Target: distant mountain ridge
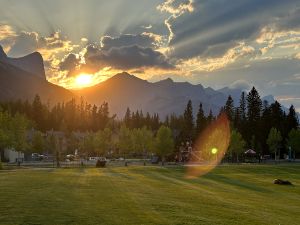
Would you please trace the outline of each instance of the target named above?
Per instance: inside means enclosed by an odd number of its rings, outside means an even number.
[[[18,58],[11,58],[7,56],[3,49],[1,45],[0,46],[0,61],[22,69],[23,70],[29,73],[34,75],[39,78],[46,80],[46,78],[43,59],[41,54],[37,52],[32,53],[26,56]]]
[[[46,80],[43,61],[42,56],[38,53],[33,53],[27,56],[19,58],[11,58],[7,57],[0,45],[0,101],[15,100],[19,99],[28,100],[32,100],[36,94],[40,95],[43,101],[53,104],[57,102],[69,100],[75,96],[73,93],[57,85],[52,84]]]
[[[227,90],[226,94],[211,88],[204,88],[201,84],[195,85],[185,82],[175,82],[169,78],[153,83],[141,79],[124,72],[116,75],[101,83],[94,86],[74,91],[77,95],[82,96],[89,102],[96,104],[101,104],[104,100],[109,103],[111,111],[121,117],[123,117],[127,107],[129,107],[132,111],[143,110],[143,112],[158,113],[163,117],[172,113],[179,114],[183,113],[188,100],[192,100],[195,113],[196,112],[201,101],[203,105],[204,110],[207,115],[210,109],[216,114],[217,114],[222,106],[224,106],[229,94],[231,94],[237,104],[242,90],[232,89]]]

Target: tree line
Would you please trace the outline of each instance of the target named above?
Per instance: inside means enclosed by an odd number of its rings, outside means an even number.
[[[270,104],[266,101],[262,101],[254,86],[249,93],[243,92],[238,103],[234,103],[233,98],[229,95],[225,105],[221,109],[219,115],[214,116],[211,110],[206,115],[200,102],[196,113],[194,113],[192,101],[188,101],[187,105],[181,115],[171,114],[162,119],[156,114],[143,113],[141,110],[133,111],[127,108],[124,118],[118,120],[115,115],[110,115],[108,103],[105,102],[99,106],[89,104],[82,99],[78,102],[74,99],[64,103],[58,103],[51,107],[41,101],[37,94],[32,102],[19,100],[0,103],[0,149],[6,146],[11,146],[18,150],[26,147],[26,143],[23,145],[18,142],[27,138],[18,138],[19,133],[34,128],[35,131],[27,148],[36,151],[48,151],[59,148],[59,141],[56,136],[50,134],[45,137],[46,131],[60,131],[64,133],[68,140],[66,144],[68,153],[76,149],[80,149],[87,154],[107,154],[114,151],[120,154],[136,153],[141,154],[152,152],[164,152],[163,148],[159,148],[159,130],[163,128],[162,136],[167,134],[171,138],[166,140],[169,146],[165,153],[160,155],[174,154],[184,142],[194,143],[197,138],[218,116],[225,113],[231,123],[231,140],[228,153],[228,157],[237,158],[247,148],[251,148],[261,155],[270,154],[289,154],[290,149],[300,151],[299,142],[299,122],[293,104],[286,113],[280,103],[276,101]],[[75,132],[84,133],[83,138],[76,137]]]

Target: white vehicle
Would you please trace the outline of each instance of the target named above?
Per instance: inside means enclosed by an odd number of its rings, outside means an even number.
[[[89,157],[88,160],[91,161],[98,161],[98,160],[102,161],[106,161],[108,160],[104,157]]]
[[[99,157],[89,157],[88,160],[91,161],[96,161],[101,158]]]

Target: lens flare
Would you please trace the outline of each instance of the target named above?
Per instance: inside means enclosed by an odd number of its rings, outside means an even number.
[[[203,131],[197,140],[193,150],[191,154],[191,159],[187,165],[187,169],[186,178],[195,178],[203,175],[209,172],[213,169],[220,163],[224,156],[228,148],[230,141],[230,125],[226,114],[222,114]]]
[[[211,153],[213,154],[217,154],[218,150],[217,148],[212,148]]]

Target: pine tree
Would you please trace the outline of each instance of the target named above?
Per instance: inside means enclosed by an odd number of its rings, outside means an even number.
[[[193,110],[192,106],[192,102],[190,99],[187,104],[186,108],[184,112],[184,129],[183,134],[184,132],[184,138],[189,139],[189,140],[193,138],[194,125]]]
[[[207,118],[207,123],[210,124],[214,119],[214,117],[211,109],[210,108],[209,114]]]
[[[232,121],[234,116],[234,102],[231,96],[232,95],[229,95],[225,105],[225,109],[224,109],[226,113],[229,120]]]
[[[280,104],[278,101],[276,101],[270,105],[270,111],[271,115],[270,119],[272,120],[268,121],[271,125],[271,126],[276,128],[282,132],[283,130],[284,114]]]
[[[124,118],[124,122],[127,128],[130,128],[131,126],[131,112],[129,108],[130,107],[128,107],[125,114]]]
[[[240,114],[242,121],[246,121],[246,112],[247,106],[246,101],[245,92],[242,92],[240,99],[240,100],[239,104],[240,102],[239,108]]]
[[[205,129],[206,125],[206,120],[203,109],[202,103],[200,103],[198,113],[197,112],[196,127],[197,135],[198,135]]]
[[[288,132],[293,129],[297,129],[297,128],[299,124],[298,118],[294,107],[292,104],[289,109],[289,112],[287,116],[287,128]]]
[[[259,94],[255,88],[256,87],[253,87],[247,96],[247,122],[246,127],[247,125],[247,129],[245,132],[248,142],[250,142],[250,138],[254,135],[256,137],[257,137],[261,136],[260,123],[261,114],[262,108],[262,102],[260,98]]]
[[[32,117],[31,117],[36,123],[37,129],[40,130],[45,131],[45,121],[44,112],[44,108],[39,95],[36,95],[33,101],[32,106]]]

